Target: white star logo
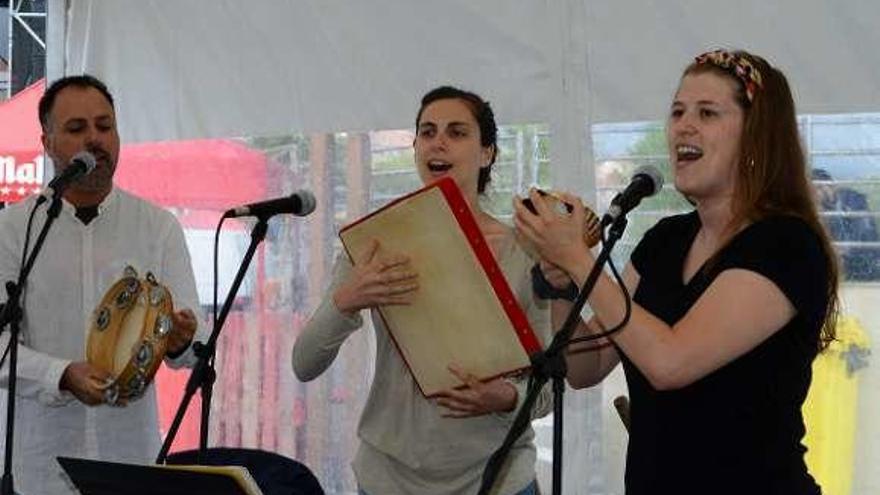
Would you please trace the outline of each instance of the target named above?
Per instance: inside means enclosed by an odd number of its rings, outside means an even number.
[[[0,189],[0,194],[7,195],[11,192],[10,188],[8,187],[3,187],[1,188]]]
[[[17,191],[19,195],[23,196],[26,194],[27,190],[27,189],[23,187],[19,187]]]

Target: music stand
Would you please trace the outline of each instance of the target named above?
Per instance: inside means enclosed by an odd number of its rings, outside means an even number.
[[[197,466],[204,471],[185,470],[169,467],[118,463],[58,456],[57,460],[79,491],[84,495],[117,495],[123,493],[130,495],[263,495],[252,478],[236,475],[234,471],[228,470],[223,472],[204,470],[205,466]]]

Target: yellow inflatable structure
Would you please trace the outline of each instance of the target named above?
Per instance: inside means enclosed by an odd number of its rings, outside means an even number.
[[[814,360],[812,384],[803,408],[806,431],[804,442],[808,449],[805,458],[810,472],[821,486],[823,495],[850,495],[853,475],[854,445],[857,421],[858,399],[858,370],[865,365],[869,347],[869,339],[863,328],[855,318],[841,316],[837,329],[837,339]]]

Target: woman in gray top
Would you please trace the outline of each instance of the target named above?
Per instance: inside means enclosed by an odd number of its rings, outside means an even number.
[[[314,379],[330,366],[344,340],[364,324],[359,311],[370,309],[377,345],[375,371],[370,393],[358,427],[360,442],[353,466],[361,493],[370,495],[409,494],[431,495],[474,494],[478,492],[482,471],[491,453],[500,445],[525,396],[526,380],[498,379],[480,383],[464,370],[450,368],[468,387],[443,393],[439,398],[425,399],[417,386],[376,311],[377,305],[408,304],[419,287],[417,274],[404,255],[380,254],[377,242],[370,253],[352,263],[343,255],[336,259],[331,287],[294,345],[292,359],[297,378],[306,381]],[[497,153],[496,126],[490,105],[477,95],[451,87],[439,87],[424,95],[416,121],[415,160],[420,178],[426,185],[446,175],[454,179],[471,207],[479,227],[532,326],[545,345],[549,340],[549,306],[534,296],[529,271],[534,262],[518,243],[511,228],[481,210],[477,196],[484,192]],[[536,493],[534,433],[530,428],[517,442],[493,492],[498,495],[527,495]],[[551,409],[552,396],[544,389],[532,417],[545,416]]]

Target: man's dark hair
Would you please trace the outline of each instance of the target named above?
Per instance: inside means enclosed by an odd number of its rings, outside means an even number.
[[[58,94],[64,89],[71,86],[83,89],[92,88],[97,90],[106,98],[110,105],[115,111],[114,100],[106,85],[101,81],[93,76],[86,74],[81,75],[69,76],[54,81],[46,90],[40,100],[38,108],[39,119],[44,132],[48,127],[49,115],[51,112]]]
[[[489,166],[480,168],[478,179],[478,192],[482,194],[490,180],[490,170],[496,159],[498,150],[497,141],[497,127],[493,111],[488,101],[474,93],[450,86],[441,86],[430,91],[423,96],[416,120],[416,128],[418,129],[419,122],[424,109],[433,102],[446,99],[459,99],[465,102],[478,124],[480,131],[481,144],[483,147],[492,146],[493,150]]]

